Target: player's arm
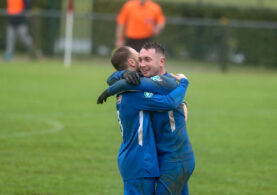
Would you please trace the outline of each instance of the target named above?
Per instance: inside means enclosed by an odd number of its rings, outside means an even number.
[[[137,109],[141,110],[154,111],[158,111],[171,110],[177,108],[182,102],[185,96],[186,91],[189,83],[187,79],[185,78],[181,78],[180,82],[178,87],[169,94],[167,95],[160,95],[144,92],[146,93],[136,93],[136,102],[134,105]]]
[[[112,74],[108,77],[107,82],[108,85],[112,85],[113,84],[121,79],[122,79],[122,74],[126,71],[124,70],[122,71],[117,71]]]
[[[140,79],[140,84],[138,85],[132,85],[128,83],[125,79],[118,81],[112,85],[108,88],[108,92],[111,96],[117,94],[118,94],[129,91],[145,91],[160,94],[167,94],[169,93],[177,87],[178,85],[176,82],[176,80],[168,77],[163,77],[157,76],[156,78],[160,80],[154,80],[150,78],[146,78],[144,77]]]
[[[125,30],[128,19],[129,13],[131,10],[129,4],[130,3],[125,3],[121,9],[117,17],[116,35],[115,40],[115,47],[117,48],[125,45]]]
[[[156,25],[154,27],[154,32],[153,32],[155,36],[159,35],[161,30],[164,28],[165,24],[165,18],[161,8],[160,7],[157,9],[156,18]]]
[[[116,37],[115,47],[117,48],[121,47],[125,45],[125,36],[124,38],[125,25],[121,24],[117,24],[116,29],[116,35],[115,39]]]
[[[138,85],[133,85],[128,82],[124,79],[118,81],[112,85],[101,94],[98,99],[97,103],[103,103],[108,97],[125,92],[132,91],[145,91],[153,93],[162,94],[167,94],[169,93],[178,86],[175,78],[163,76],[156,76],[154,77],[148,78],[144,78],[144,77],[140,79],[140,84]]]
[[[126,70],[121,70],[123,71],[118,71],[114,73],[110,76],[108,77],[107,82],[108,85],[112,85],[118,81],[122,79],[124,79],[130,84],[135,85],[139,85],[140,83],[140,74],[138,72],[134,71]]]

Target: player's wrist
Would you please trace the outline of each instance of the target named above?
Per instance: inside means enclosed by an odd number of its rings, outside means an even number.
[[[185,87],[186,87],[190,84],[189,83],[188,79],[184,78],[183,77],[180,81],[179,85]]]

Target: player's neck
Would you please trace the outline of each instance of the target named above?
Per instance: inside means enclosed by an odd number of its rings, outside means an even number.
[[[138,0],[140,1],[140,5],[144,5],[146,1],[147,0]]]
[[[129,65],[128,70],[133,71],[137,71],[137,68],[132,66],[130,66]]]
[[[164,67],[162,67],[161,69],[160,67],[159,75],[163,75],[166,74],[166,71]]]

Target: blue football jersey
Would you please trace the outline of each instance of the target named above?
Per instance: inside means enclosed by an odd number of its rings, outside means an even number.
[[[117,98],[117,108],[118,116],[123,138],[121,146],[118,155],[118,164],[123,180],[148,177],[159,177],[159,169],[155,138],[151,123],[151,111],[165,111],[174,109],[182,103],[188,83],[187,79],[182,79],[178,87],[169,94],[167,95],[159,95],[147,92],[129,92],[121,94]]]
[[[182,105],[177,106],[179,107],[166,112],[151,112],[152,126],[155,134],[155,138],[157,149],[159,161],[160,164],[171,162],[178,162],[193,158],[193,152],[186,128],[186,124],[185,120],[184,111]],[[107,90],[112,94],[116,94],[121,93],[124,91],[144,91],[157,93],[162,94],[167,94],[177,86],[176,81],[170,74],[166,73],[165,75],[161,76],[157,76],[149,78],[141,78],[141,84],[137,86],[132,85],[128,84],[125,80],[120,80],[113,85]],[[113,80],[120,79],[120,75],[123,72],[119,72],[111,76]]]

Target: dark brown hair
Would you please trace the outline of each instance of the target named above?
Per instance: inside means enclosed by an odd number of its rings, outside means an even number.
[[[151,49],[155,49],[156,53],[161,53],[159,54],[165,55],[165,49],[159,44],[155,42],[149,41],[151,42],[145,42],[147,43],[143,44],[142,48],[147,49],[145,50]]]
[[[119,71],[124,70],[128,68],[128,60],[130,57],[131,53],[129,49],[129,47],[123,46],[124,47],[120,47],[116,49],[113,53],[111,58],[111,62],[115,69]]]

